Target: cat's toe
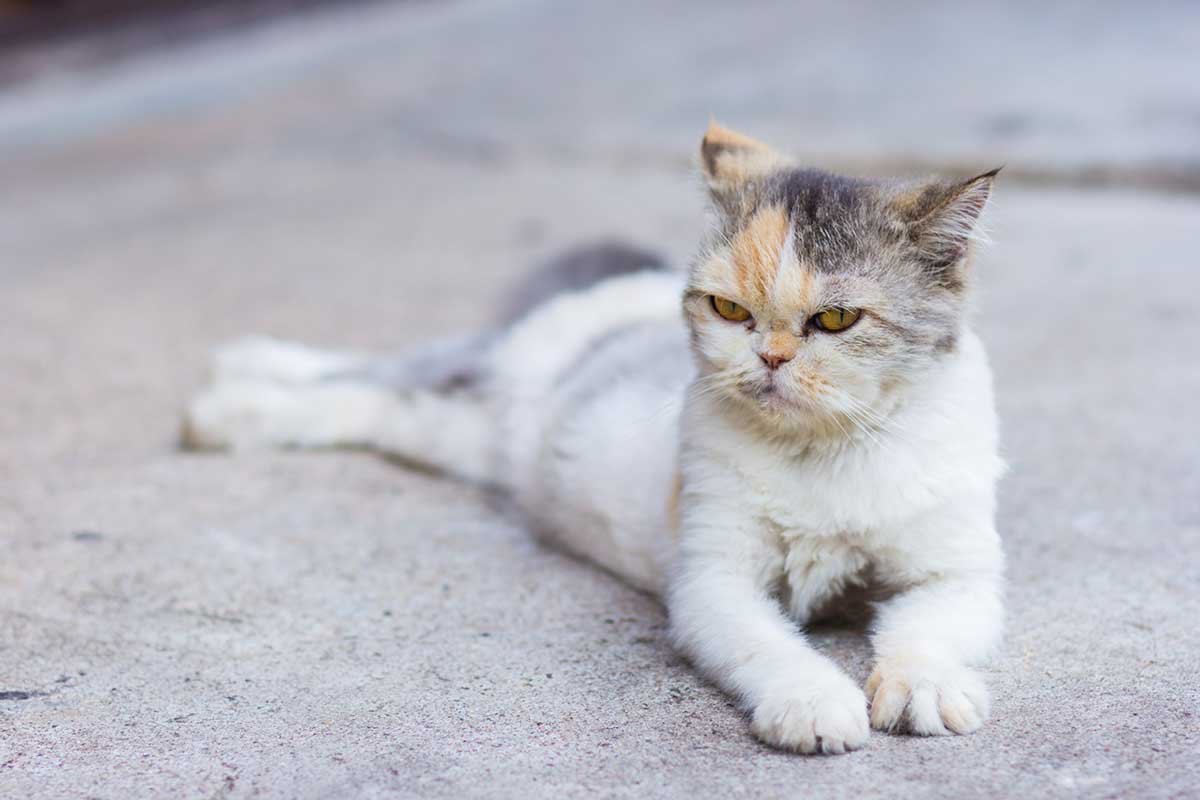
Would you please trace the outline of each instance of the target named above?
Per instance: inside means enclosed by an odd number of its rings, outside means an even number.
[[[778,748],[803,753],[842,754],[865,746],[869,736],[866,700],[862,692],[847,679],[822,686],[807,686],[769,696],[754,709],[751,724],[753,733],[764,742]]]
[[[969,734],[978,729],[988,715],[990,703],[987,687],[973,670],[958,664],[918,659],[897,658],[880,661],[867,682],[867,694],[871,699],[871,725],[879,730],[925,735]]]

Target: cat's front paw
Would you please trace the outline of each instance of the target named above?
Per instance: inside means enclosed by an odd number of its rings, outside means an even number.
[[[847,678],[839,674],[832,679],[811,684],[806,684],[768,694],[753,710],[751,728],[754,734],[767,744],[783,749],[804,753],[840,754],[863,747],[870,736],[865,697],[862,691]]]
[[[971,669],[956,663],[916,658],[890,658],[879,661],[867,682],[866,691],[871,700],[871,725],[879,730],[926,735],[968,734],[978,729],[988,715],[990,704],[989,693],[981,678]]]

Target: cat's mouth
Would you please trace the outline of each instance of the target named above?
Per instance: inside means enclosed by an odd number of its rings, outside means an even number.
[[[760,379],[743,384],[742,389],[746,395],[764,410],[776,413],[793,412],[805,410],[806,405],[801,398],[795,397],[793,392],[787,391],[779,382],[772,372]]]

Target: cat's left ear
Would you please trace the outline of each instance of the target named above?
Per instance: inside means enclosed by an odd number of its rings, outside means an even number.
[[[769,146],[750,137],[722,127],[711,120],[701,143],[700,154],[701,167],[710,192],[716,197],[741,189],[746,183],[765,176],[785,163],[786,159]]]
[[[997,168],[962,182],[935,181],[903,193],[893,201],[893,206],[900,214],[923,260],[935,272],[953,270],[965,259],[971,242],[983,238],[979,225],[979,220],[989,200],[995,179],[1001,168]]]

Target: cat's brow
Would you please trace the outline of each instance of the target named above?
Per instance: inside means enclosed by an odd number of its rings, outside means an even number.
[[[780,266],[783,249],[792,232],[791,219],[783,206],[774,205],[758,210],[735,237],[732,243],[732,256],[738,288],[746,296],[765,301],[769,299]]]
[[[813,303],[814,277],[813,270],[798,256],[794,218],[789,218],[788,231],[780,250],[779,259],[771,296],[771,303],[777,308],[800,309],[808,310]]]

